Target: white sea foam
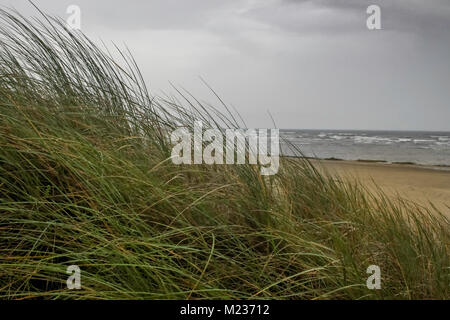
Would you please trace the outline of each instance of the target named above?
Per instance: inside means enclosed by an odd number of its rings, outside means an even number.
[[[371,144],[378,143],[390,144],[395,141],[391,140],[393,139],[376,136],[369,137],[365,136],[354,136],[354,139],[355,143]]]
[[[346,138],[345,136],[337,135],[333,135],[329,137],[335,140],[341,140]]]
[[[435,142],[435,140],[433,139],[414,139],[413,142],[416,143],[424,143]]]

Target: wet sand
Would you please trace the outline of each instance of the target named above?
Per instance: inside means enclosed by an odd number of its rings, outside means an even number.
[[[357,179],[362,183],[369,188],[374,188],[374,183],[383,189],[387,195],[395,198],[397,194],[404,198],[426,207],[430,207],[430,201],[443,213],[450,218],[450,168],[401,164],[378,163],[354,161],[313,160],[319,163],[332,174],[336,173],[343,177],[350,179]]]

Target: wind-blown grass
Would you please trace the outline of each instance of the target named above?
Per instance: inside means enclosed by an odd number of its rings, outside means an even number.
[[[214,127],[240,127],[237,117],[224,106],[223,113],[181,92],[178,99],[163,99],[150,96],[134,61],[126,52],[122,64],[115,62],[81,33],[65,30],[63,23],[43,14],[40,20],[29,21],[15,12],[1,10],[0,32],[0,299],[46,298],[51,299],[422,299],[449,299],[449,221],[443,216],[406,202],[393,204],[384,194],[372,195],[362,187],[319,172],[305,159],[282,159],[279,173],[269,178],[262,177],[257,167],[249,165],[223,166],[176,166],[169,160],[171,147],[166,134],[179,126],[191,127],[195,118]],[[82,290],[66,289],[66,267],[77,264],[81,269]],[[366,289],[367,266],[380,265],[382,276],[382,290]]]

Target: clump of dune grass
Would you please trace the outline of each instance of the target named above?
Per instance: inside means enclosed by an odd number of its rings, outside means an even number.
[[[123,53],[123,62],[116,62],[81,33],[67,30],[61,22],[46,15],[31,21],[14,12],[1,10],[0,18],[0,298],[7,299],[327,299],[449,299],[449,221],[444,216],[407,202],[393,203],[382,194],[372,195],[362,187],[319,172],[306,160],[282,158],[279,174],[263,178],[257,167],[250,165],[220,166],[201,165],[177,166],[170,161],[171,146],[166,134],[179,126],[191,127],[196,118],[213,127],[239,127],[237,117],[223,106],[221,112],[181,92],[173,100],[150,96],[134,61],[128,53]],[[366,286],[368,265],[381,266],[382,290],[369,290]],[[81,290],[68,290],[66,268],[77,264],[81,269]]]

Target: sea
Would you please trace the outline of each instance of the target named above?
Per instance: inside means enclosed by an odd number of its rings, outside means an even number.
[[[410,163],[424,165],[450,166],[450,132],[401,131],[371,131],[349,130],[301,130],[281,129],[280,134],[280,143],[281,153],[286,156],[299,156],[296,150],[300,150],[303,156],[325,159],[360,160],[382,161],[392,163]]]

